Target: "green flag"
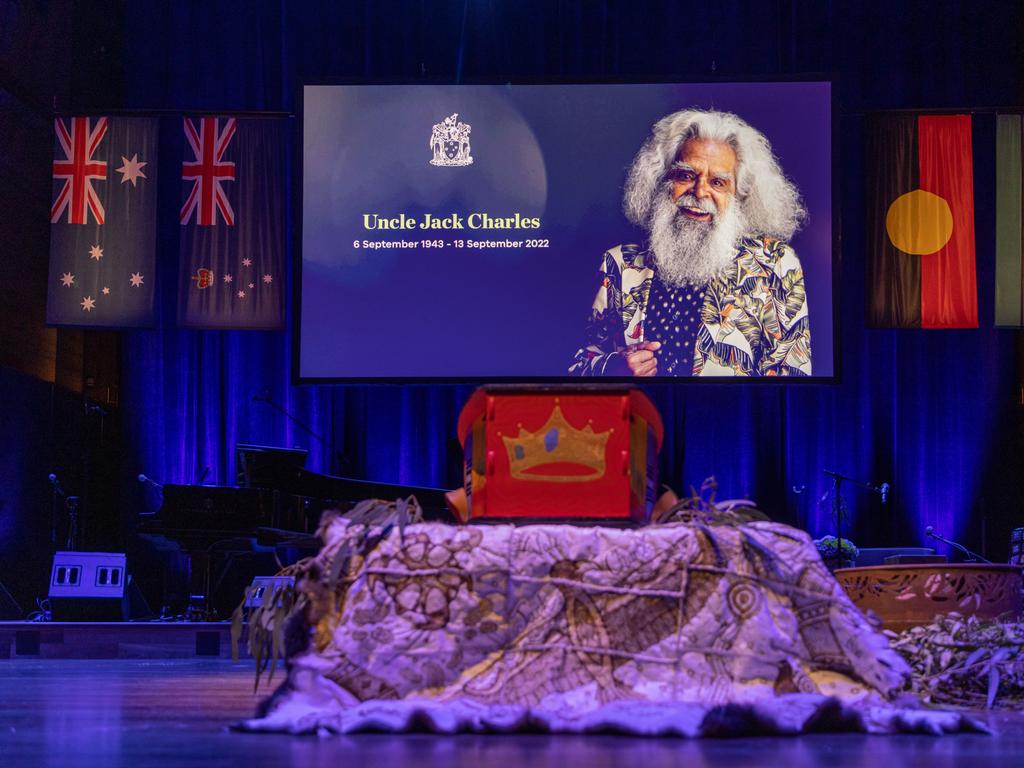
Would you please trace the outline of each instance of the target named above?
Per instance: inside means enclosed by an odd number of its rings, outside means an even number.
[[[996,158],[996,248],[995,325],[1006,327],[1024,327],[1024,273],[1022,263],[1022,115],[997,115]]]

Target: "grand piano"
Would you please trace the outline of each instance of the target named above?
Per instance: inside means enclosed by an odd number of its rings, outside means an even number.
[[[258,446],[239,446],[239,486],[218,486],[167,484],[162,486],[162,503],[157,514],[145,518],[137,533],[159,546],[169,540],[189,559],[189,617],[195,619],[215,618],[214,603],[226,604],[216,593],[223,579],[216,576],[231,559],[259,548],[310,555],[320,547],[315,535],[322,511],[332,509],[346,511],[362,500],[374,498],[390,501],[415,495],[427,520],[453,521],[441,489],[376,482],[315,473],[302,467],[306,453]],[[241,594],[228,596],[237,603]]]

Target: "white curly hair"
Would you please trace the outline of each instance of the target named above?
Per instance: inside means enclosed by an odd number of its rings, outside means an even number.
[[[737,154],[736,193],[748,234],[769,236],[787,241],[808,217],[798,189],[784,174],[765,136],[735,114],[710,110],[688,109],[668,115],[654,124],[651,134],[639,151],[631,166],[624,192],[623,208],[628,219],[635,224],[649,228],[658,196],[665,188],[663,183],[683,144],[690,139],[716,140],[729,144]]]

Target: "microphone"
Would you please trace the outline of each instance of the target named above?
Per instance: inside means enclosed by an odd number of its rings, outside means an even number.
[[[145,475],[140,473],[137,477],[139,483],[148,484],[155,488],[162,491],[163,486]]]
[[[62,497],[67,497],[61,486],[59,479],[55,473],[51,473],[47,476],[49,481],[58,495]]]
[[[934,527],[929,525],[925,530],[925,535],[933,538],[957,549],[965,554],[969,562],[973,562],[980,561],[986,563],[992,563],[989,560],[975,553],[956,542],[945,538],[934,532]]]

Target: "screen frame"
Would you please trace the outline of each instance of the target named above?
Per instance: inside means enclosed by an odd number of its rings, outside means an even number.
[[[292,305],[290,329],[291,362],[290,381],[293,386],[316,385],[364,385],[387,386],[420,385],[480,386],[492,384],[556,385],[600,383],[649,387],[702,386],[745,386],[772,387],[837,385],[842,382],[841,320],[842,312],[839,278],[842,265],[842,192],[838,174],[840,164],[838,77],[835,72],[821,73],[810,72],[779,77],[758,75],[673,78],[657,77],[625,78],[579,78],[507,79],[503,80],[462,78],[458,83],[446,78],[396,79],[392,78],[357,78],[297,79],[295,85],[296,113],[294,143],[298,157],[292,161]],[[576,376],[388,377],[342,377],[302,376],[300,368],[302,306],[304,138],[304,91],[305,87],[445,86],[639,85],[738,84],[781,83],[828,83],[830,105],[831,253],[832,375],[739,377],[731,376],[637,377],[623,376],[581,377]]]

